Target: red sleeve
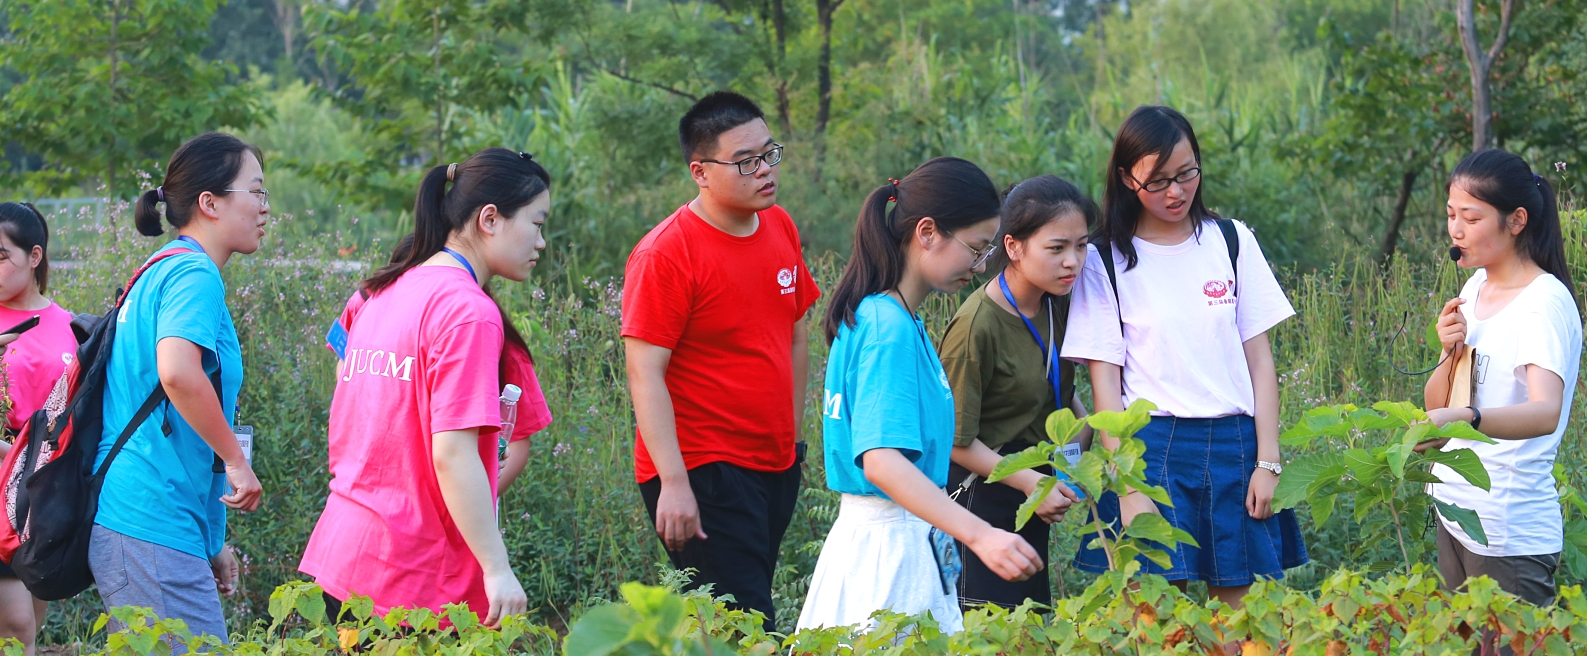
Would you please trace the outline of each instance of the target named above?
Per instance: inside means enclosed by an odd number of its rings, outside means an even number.
[[[800,267],[798,275],[798,284],[797,299],[799,310],[799,314],[802,318],[821,296],[821,292],[809,270],[808,262],[803,258],[802,245],[797,227],[789,216],[785,212],[784,214],[788,231],[794,247],[800,254]]]
[[[553,418],[529,356],[528,352],[513,346],[507,346],[506,353],[507,383],[519,386],[523,393],[517,405],[517,421],[513,434],[509,438],[510,443],[527,439],[533,434],[547,428],[552,422]]]
[[[475,320],[451,327],[429,346],[430,365],[425,373],[425,382],[430,394],[430,430],[435,433],[478,428],[481,436],[500,432],[500,406],[498,381],[493,374],[497,371],[502,353],[503,331],[497,323]],[[493,375],[479,375],[490,371]]]
[[[692,304],[692,285],[690,279],[667,255],[652,248],[636,250],[630,258],[626,270],[622,300],[622,336],[637,338],[654,345],[669,349],[675,347],[686,326]]]

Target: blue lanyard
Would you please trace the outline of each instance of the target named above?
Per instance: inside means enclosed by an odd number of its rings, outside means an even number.
[[[1061,397],[1061,376],[1059,368],[1055,366],[1055,343],[1050,345],[1042,338],[1029,318],[1025,317],[1019,308],[1003,275],[999,273],[998,280],[1002,292],[1016,313],[1022,320],[1038,346],[1044,353],[1045,374],[1051,385],[1057,407],[1061,409],[1068,406]],[[1043,305],[1047,311],[1051,326],[1053,311],[1051,296],[1043,293]]]
[[[472,267],[468,260],[463,256],[454,250],[448,247],[443,247],[443,251],[451,255],[467,270],[470,275],[477,283],[478,280]]]
[[[181,235],[176,239],[191,245],[194,248],[201,254],[207,254],[202,245],[195,239],[189,236]]]

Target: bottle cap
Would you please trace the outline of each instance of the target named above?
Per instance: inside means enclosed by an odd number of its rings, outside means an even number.
[[[522,391],[517,385],[508,384],[503,389],[501,397],[501,401],[515,403],[521,398]]]

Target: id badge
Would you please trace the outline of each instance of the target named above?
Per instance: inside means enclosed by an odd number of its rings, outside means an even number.
[[[1062,453],[1065,459],[1071,467],[1078,465],[1083,454],[1082,448],[1079,443],[1068,443],[1063,445],[1062,449]],[[1075,493],[1080,500],[1085,498],[1084,492],[1077,486],[1070,486]],[[1055,472],[1055,475],[1061,480],[1068,480],[1069,477],[1060,472]]]
[[[245,458],[251,467],[254,442],[254,429],[250,426],[237,426],[233,428],[235,437],[244,454]]]
[[[338,359],[345,359],[345,353],[349,334],[338,319],[331,327],[326,336],[326,343],[337,355]]]
[[[955,539],[938,528],[932,527],[928,534],[928,541],[933,553],[944,595],[950,595],[956,590],[957,584],[962,571],[962,562],[959,555]]]

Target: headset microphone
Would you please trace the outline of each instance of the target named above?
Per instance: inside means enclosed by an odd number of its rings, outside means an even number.
[[[1452,246],[1449,250],[1449,257],[1452,261],[1457,262],[1461,259],[1463,254],[1461,248],[1457,246]]]

